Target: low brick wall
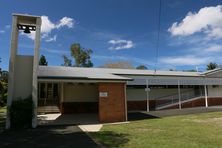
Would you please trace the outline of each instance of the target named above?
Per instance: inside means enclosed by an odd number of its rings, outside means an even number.
[[[99,92],[107,92],[108,96],[106,97],[99,97],[99,118],[100,122],[121,122],[126,121],[125,106],[125,84],[123,83],[99,83]]]
[[[60,104],[60,110],[62,114],[66,114],[79,113],[98,113],[98,102],[64,102]]]
[[[145,111],[147,108],[146,109],[147,101],[145,100],[141,100],[143,101],[127,101],[127,103],[128,111],[143,110]],[[198,107],[205,106],[205,98],[200,98],[200,99],[184,103],[181,104],[182,109],[183,108],[187,108]],[[213,106],[222,105],[222,97],[220,98],[214,98],[210,97],[212,98],[208,98],[208,106]],[[157,103],[157,100],[149,100],[149,104],[151,112],[153,109],[154,111]],[[179,105],[175,105],[167,108],[162,109],[164,110],[165,109],[178,109],[179,107]],[[170,102],[167,100],[158,100],[158,101],[159,104],[163,103],[164,105],[164,102]]]
[[[143,110],[147,110],[147,101],[146,100],[143,100],[139,101],[127,101],[127,107],[128,111]],[[155,100],[149,100],[149,109],[151,110],[155,110],[155,106],[156,102]]]
[[[198,107],[205,106],[205,98],[202,98],[192,101],[184,103],[181,104],[181,108],[187,108]],[[208,99],[208,106],[215,106],[222,105],[222,96],[221,98],[219,97],[215,98],[211,97],[209,98]],[[179,106],[180,105],[174,105],[176,106],[172,106],[164,109],[175,109],[177,108],[178,110]]]
[[[208,105],[211,106],[222,105],[222,97],[220,98],[209,98],[208,101]]]

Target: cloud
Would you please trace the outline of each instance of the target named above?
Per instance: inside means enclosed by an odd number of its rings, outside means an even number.
[[[62,28],[63,27],[73,28],[75,22],[74,19],[68,17],[64,17],[61,19],[60,19],[58,23],[54,23],[50,20],[48,16],[41,16],[42,21],[41,30],[41,38],[45,40],[46,42],[55,41],[56,41],[57,37],[57,35],[52,36],[52,37],[50,36],[52,31],[58,29]],[[35,39],[35,32],[31,32],[30,34],[26,34],[22,33],[22,34],[27,36],[29,38],[33,40]]]
[[[11,26],[10,25],[6,25],[5,27],[6,29],[10,29]]]
[[[46,39],[45,41],[48,42],[52,42],[56,41],[57,37],[57,35],[54,35],[54,36]]]
[[[10,25],[7,25],[3,28],[5,29],[0,30],[0,34],[2,34],[6,32],[6,30],[10,29]]]
[[[67,17],[63,17],[56,26],[58,28],[65,26],[69,27],[67,28],[72,28],[74,23],[74,20],[71,18]]]
[[[109,47],[109,49],[114,50],[119,50],[133,48],[134,46],[134,45],[133,41],[129,40],[110,40],[107,42],[113,46]]]
[[[211,45],[205,48],[203,48],[202,51],[209,53],[215,52],[219,52],[222,51],[222,45],[216,44],[212,44],[214,45]],[[202,49],[199,50],[200,52],[201,50]]]
[[[61,50],[53,49],[45,47],[40,47],[40,49],[42,52],[46,52],[52,54],[61,54],[59,55],[63,54],[67,54],[70,52],[66,50]],[[31,45],[21,44],[20,43],[19,48],[26,49],[33,49],[33,46]]]
[[[205,7],[200,9],[197,13],[195,12],[189,12],[181,22],[174,22],[170,28],[167,30],[174,36],[187,36],[192,35],[196,33],[202,33],[206,34],[209,39],[215,39],[213,38],[219,39],[217,38],[222,38],[222,5],[217,5],[219,6],[211,7]]]
[[[178,56],[164,57],[160,58],[160,63],[167,64],[169,64],[177,66],[194,66],[208,63],[212,61],[213,59],[210,57],[200,57],[193,55],[187,55],[185,56]]]

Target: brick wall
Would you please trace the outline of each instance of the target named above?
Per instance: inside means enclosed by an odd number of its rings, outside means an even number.
[[[99,97],[99,118],[100,122],[122,122],[126,120],[125,108],[125,83],[99,83],[99,92],[107,92],[109,96],[105,97]]]
[[[146,110],[146,106],[147,104],[146,100],[141,100],[143,101],[127,101],[127,105],[128,111],[143,110],[145,111]],[[183,108],[187,108],[198,107],[205,106],[205,98],[200,98],[200,99],[184,103],[181,104],[182,109]],[[208,99],[208,106],[213,106],[222,105],[222,98],[215,98],[211,97],[209,98]],[[151,111],[155,110],[156,105],[157,101],[155,100],[149,100],[149,106]],[[167,109],[178,109],[179,107],[179,105],[175,105],[167,108],[165,108],[162,110]],[[168,101],[170,100],[158,100],[159,105],[160,103],[164,103],[164,101],[170,102]]]
[[[60,110],[62,114],[66,114],[79,113],[98,113],[98,102],[62,102],[60,105]]]
[[[127,101],[127,107],[128,111],[134,111],[138,110],[145,111],[147,110],[147,102],[146,100],[143,100],[139,101]],[[154,100],[149,100],[149,108],[151,111],[155,110],[156,101]]]

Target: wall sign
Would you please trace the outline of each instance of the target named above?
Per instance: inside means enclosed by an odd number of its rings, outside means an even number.
[[[145,88],[145,91],[148,92],[150,91],[150,88]]]
[[[108,97],[108,92],[99,92],[99,97]]]

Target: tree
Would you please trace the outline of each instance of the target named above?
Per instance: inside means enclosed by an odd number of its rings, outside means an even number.
[[[140,65],[136,67],[136,69],[145,70],[149,69],[144,65]]]
[[[70,59],[65,55],[61,56],[63,57],[64,63],[63,62],[62,66],[72,66],[72,60]]]
[[[8,72],[3,70],[0,68],[0,106],[4,106],[6,103],[7,99],[7,95],[8,81]],[[0,57],[0,61],[1,63],[1,59]]]
[[[2,69],[0,67],[0,78],[2,74]],[[1,62],[1,57],[0,59],[0,64]]]
[[[73,66],[80,67],[93,67],[93,63],[91,62],[91,58],[90,54],[91,55],[93,51],[90,49],[86,49],[82,48],[80,44],[76,43],[72,44],[70,49],[71,51],[71,55],[74,59],[75,61],[75,65]]]
[[[8,74],[9,76],[8,71],[3,70],[2,72],[1,70],[0,80],[6,83],[8,83]]]
[[[191,69],[189,70],[182,70],[185,72],[197,72],[197,70]]]
[[[211,62],[207,65],[207,70],[212,70],[217,68],[219,66],[215,63]]]
[[[118,62],[113,62],[107,63],[99,67],[104,68],[111,68],[126,69],[135,69],[131,63],[127,61],[116,61]]]
[[[45,56],[43,55],[42,54],[39,61],[39,65],[42,65],[47,66],[48,64],[48,63]]]

